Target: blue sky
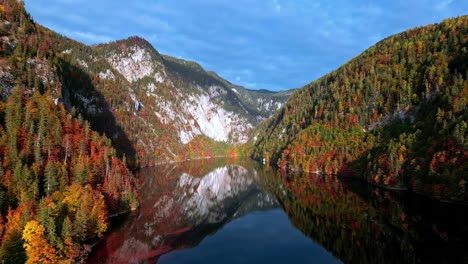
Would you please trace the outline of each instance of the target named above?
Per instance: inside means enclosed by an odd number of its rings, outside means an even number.
[[[253,89],[281,90],[300,87],[339,67],[339,66],[385,37],[413,27],[439,22],[446,18],[468,14],[468,0],[390,0],[356,1],[269,0],[124,0],[26,0],[26,7],[36,21],[62,34],[87,44],[101,43],[137,35],[147,39],[161,53],[198,62],[207,70],[212,70],[233,83]]]

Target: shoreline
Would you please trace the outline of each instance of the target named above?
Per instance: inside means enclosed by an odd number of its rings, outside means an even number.
[[[422,196],[433,201],[448,204],[466,206],[468,206],[468,201],[464,202],[460,202],[443,199],[438,199],[428,194],[420,192],[417,192],[411,189],[406,186],[391,186],[374,183],[358,177],[354,176],[347,176],[334,174],[330,174],[322,172],[316,173],[318,172],[312,172],[300,169],[290,168],[281,167],[274,164],[269,163],[268,165],[275,168],[297,173],[304,173],[320,175],[329,175],[334,176],[340,179],[347,179],[356,180],[368,185],[378,188],[398,192],[405,192],[410,194]],[[255,159],[251,159],[256,161],[261,163],[261,161]],[[264,166],[266,165],[262,164]]]

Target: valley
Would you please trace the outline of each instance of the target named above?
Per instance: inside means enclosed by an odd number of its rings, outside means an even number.
[[[41,25],[27,12],[24,1],[0,0],[0,260],[4,263],[141,263],[151,262],[172,263],[192,260],[196,263],[212,262],[224,255],[231,256],[232,263],[253,255],[252,262],[268,258],[270,262],[307,261],[312,257],[327,262],[364,263],[421,263],[433,260],[446,263],[466,260],[466,205],[468,201],[468,111],[468,15],[449,18],[437,23],[410,29],[383,39],[334,70],[301,88],[271,92],[266,86],[256,90],[234,84],[196,62],[160,53],[147,39],[137,36],[91,45],[84,44]],[[262,246],[272,248],[272,252],[289,252],[282,255],[262,255]],[[227,240],[244,255],[233,252]],[[277,67],[266,60],[263,68]],[[283,57],[285,76],[289,61]],[[284,238],[287,242],[275,240],[272,235]],[[256,229],[260,237],[252,237]]]

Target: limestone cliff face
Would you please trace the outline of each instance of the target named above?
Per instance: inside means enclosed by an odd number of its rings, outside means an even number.
[[[178,140],[183,144],[187,144],[199,135],[204,135],[214,140],[234,144],[246,143],[248,131],[255,125],[254,120],[238,101],[230,110],[225,105],[225,97],[229,95],[225,87],[216,82],[208,83],[200,83],[190,80],[189,74],[183,75],[173,71],[155,50],[135,45],[129,47],[123,52],[112,51],[103,55],[115,71],[125,78],[138,92],[129,91],[134,108],[129,110],[137,114],[143,107],[155,119],[161,123],[174,128],[174,133],[178,135]],[[160,87],[170,87],[170,93],[176,98],[169,98],[161,94]],[[144,78],[143,86],[134,87],[136,83]],[[99,73],[102,77],[114,76],[109,73]],[[177,86],[181,79],[185,80],[185,84]],[[155,124],[147,124],[151,127]],[[146,100],[147,104],[141,103]]]

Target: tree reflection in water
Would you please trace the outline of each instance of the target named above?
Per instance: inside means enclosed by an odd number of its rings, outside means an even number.
[[[467,206],[445,204],[429,200],[422,197],[401,192],[388,191],[350,180],[343,180],[331,175],[301,174],[289,174],[282,169],[279,174],[274,169],[257,169],[263,173],[260,180],[262,188],[276,197],[289,217],[292,224],[306,235],[329,251],[345,263],[467,263],[468,258],[467,243],[468,235]]]

